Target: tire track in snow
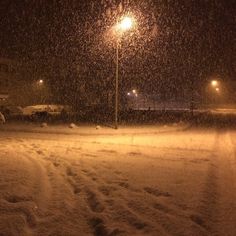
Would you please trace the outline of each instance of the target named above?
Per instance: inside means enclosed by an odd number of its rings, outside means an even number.
[[[124,177],[122,172],[118,171],[112,170],[110,165],[103,164],[96,168],[96,171],[101,173],[101,175],[97,176],[93,194],[96,194],[96,199],[92,201],[93,204],[102,200],[104,208],[102,209],[98,208],[95,212],[99,214],[99,221],[97,217],[95,222],[98,222],[91,225],[96,226],[98,224],[101,228],[101,232],[107,232],[103,231],[106,224],[105,215],[109,215],[110,225],[115,224],[118,226],[120,224],[124,226],[125,225],[128,232],[122,232],[126,235],[129,235],[129,229],[134,235],[138,234],[143,235],[186,235],[190,235],[186,232],[184,232],[183,227],[178,228],[176,221],[180,222],[183,226],[189,223],[190,219],[182,214],[178,213],[180,209],[176,206],[168,207],[160,202],[164,198],[170,198],[171,194],[167,192],[164,192],[157,188],[145,187],[139,190],[130,184],[127,178]],[[85,168],[82,168],[83,175],[86,179],[87,185],[93,186],[94,172]],[[152,198],[153,200],[153,205],[150,205],[143,203],[143,197]],[[119,196],[119,201],[113,198],[117,193]],[[113,176],[108,174],[107,171],[114,172]],[[110,180],[106,178],[106,175],[113,177]],[[109,154],[110,152],[103,150],[101,152]],[[98,229],[95,227],[95,235],[100,235],[96,233]],[[135,155],[143,155],[140,153],[135,153]],[[101,200],[101,193],[104,195]],[[112,152],[113,156],[117,152]],[[135,200],[131,201],[130,198]]]
[[[4,180],[9,185],[11,185],[11,191],[2,193],[3,197],[0,201],[0,235],[31,235],[34,230],[37,226],[38,221],[37,214],[38,207],[35,201],[35,195],[31,193],[31,189],[34,189],[35,182],[31,179],[34,171],[32,167],[32,164],[25,155],[22,154],[21,145],[22,144],[18,145],[17,153],[13,146],[11,144],[7,149],[8,154],[11,158],[7,160],[7,165],[8,171],[2,176]],[[4,160],[3,158],[1,164],[4,164]]]
[[[219,154],[218,152],[220,143],[220,139],[222,135],[220,131],[215,134],[215,139],[214,144],[212,148],[211,154],[211,158],[207,165],[207,171],[205,179],[205,183],[202,190],[202,196],[196,209],[195,213],[191,214],[190,217],[191,220],[202,229],[203,235],[217,235],[216,228],[215,230],[215,225],[217,221],[218,212],[219,196],[219,188],[218,184],[219,176]],[[194,236],[197,232],[193,232]]]
[[[24,156],[24,159],[28,161],[32,178],[33,190],[32,194],[36,200],[37,208],[37,226],[34,231],[39,235],[76,235],[77,232],[90,232],[87,227],[81,229],[81,222],[83,221],[83,217],[81,206],[77,204],[75,195],[73,191],[71,191],[71,187],[66,179],[71,174],[70,170],[66,167],[67,161],[62,160],[59,166],[55,164],[55,158],[51,154],[54,148],[54,145],[47,145],[47,149],[42,149],[43,145],[37,142],[27,142],[24,147],[24,150],[30,150],[31,154]]]
[[[236,197],[236,193],[235,176],[236,178],[235,165],[231,165],[235,160],[235,147],[233,147],[232,140],[228,132],[223,130],[218,130],[215,139],[215,143],[212,152],[212,158],[208,165],[208,171],[206,176],[205,187],[202,194],[202,198],[198,207],[197,213],[192,215],[191,216],[192,221],[199,225],[204,229],[205,229],[206,235],[223,236],[235,236],[236,234],[235,221],[236,223],[236,206],[235,201]]]
[[[236,229],[235,225],[236,221],[236,182],[236,169],[235,162],[236,158],[235,147],[235,143],[233,143],[233,139],[229,132],[225,132],[222,136],[220,142],[219,150],[220,168],[219,175],[220,173],[219,180],[220,196],[219,209],[219,213],[218,222],[221,224],[217,226],[218,235],[231,236],[236,236]]]
[[[127,225],[133,229],[139,231],[144,229],[146,225],[141,218],[137,215],[130,211],[129,207],[123,204],[118,206],[114,204],[113,198],[117,191],[124,191],[130,192],[131,190],[129,185],[124,183],[122,176],[114,174],[114,181],[108,181],[106,177],[107,171],[112,172],[109,166],[103,163],[101,165],[92,167],[86,162],[98,156],[95,152],[91,152],[92,155],[87,156],[83,155],[87,160],[84,162],[80,162],[80,166],[76,165],[71,166],[69,162],[68,164],[66,173],[68,175],[72,188],[74,189],[79,187],[79,193],[75,192],[78,198],[84,198],[85,204],[87,206],[90,213],[89,218],[87,216],[88,224],[95,235],[115,235],[119,234],[123,235],[130,235],[121,227],[118,225],[126,220]],[[114,225],[114,227],[107,227],[110,225]],[[96,173],[100,173],[102,175],[97,175]]]

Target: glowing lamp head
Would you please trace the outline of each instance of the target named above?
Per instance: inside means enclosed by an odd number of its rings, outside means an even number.
[[[212,86],[215,87],[218,85],[218,81],[216,80],[212,80],[211,83]]]
[[[127,17],[127,16],[123,18],[119,24],[119,28],[123,31],[125,31],[131,29],[133,25],[133,21],[131,17]]]
[[[43,80],[41,78],[39,81],[39,84],[43,84]]]
[[[215,89],[217,93],[218,91],[219,93],[220,89],[218,87]]]

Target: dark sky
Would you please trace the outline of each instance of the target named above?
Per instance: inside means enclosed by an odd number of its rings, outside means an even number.
[[[123,68],[126,72],[125,74],[131,81],[143,74],[144,82],[155,79],[158,85],[164,80],[178,83],[185,81],[189,78],[194,78],[201,81],[212,75],[219,75],[224,79],[234,80],[236,73],[236,34],[235,29],[236,17],[236,5],[235,0],[164,0],[142,1],[124,1],[128,10],[141,13],[139,27],[144,30],[139,30],[140,36],[131,42],[131,48],[127,41],[123,48]],[[103,14],[108,7],[114,8],[122,1],[107,1],[107,4],[103,5],[97,0],[50,0],[0,0],[0,7],[0,54],[4,57],[16,58],[17,60],[26,59],[37,62],[42,67],[50,62],[52,57],[67,62],[69,57],[72,61],[82,57],[85,43],[87,47],[86,61],[92,53],[91,61],[106,60],[106,56],[102,57],[102,53],[107,54],[103,44],[103,50],[98,49],[98,54],[94,53],[95,47],[101,38],[105,26],[97,23],[100,19],[105,22]],[[92,43],[88,44],[87,26],[90,25]],[[155,23],[157,27],[157,33],[153,38],[151,34]],[[111,52],[107,48],[107,53]],[[187,81],[191,83],[192,79]]]

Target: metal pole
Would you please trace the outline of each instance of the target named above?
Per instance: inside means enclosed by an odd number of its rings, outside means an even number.
[[[192,78],[191,87],[191,99],[190,106],[191,116],[193,119],[194,113],[194,83]]]
[[[119,82],[119,39],[117,39],[116,52],[116,72],[115,89],[115,129],[118,129],[118,106],[119,106],[118,102],[119,96],[118,98]]]

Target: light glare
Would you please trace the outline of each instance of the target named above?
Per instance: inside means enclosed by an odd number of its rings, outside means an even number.
[[[129,17],[124,17],[120,23],[119,25],[121,30],[125,31],[131,29],[132,28],[133,22],[131,18]]]
[[[212,83],[213,88],[214,87],[218,85],[218,81],[216,80],[212,80],[211,85]]]

